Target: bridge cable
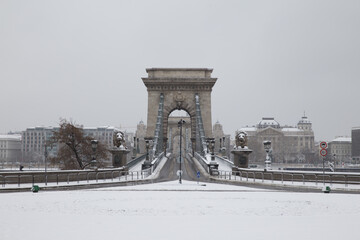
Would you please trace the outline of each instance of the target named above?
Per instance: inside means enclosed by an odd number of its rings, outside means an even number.
[[[162,134],[163,136],[163,111],[164,101],[164,97],[163,93],[160,93],[160,98],[158,112],[157,120],[156,125],[153,142],[153,156],[155,156],[162,152],[163,139]]]
[[[195,96],[196,112],[196,127],[199,134],[201,144],[201,151],[203,155],[206,153],[207,149],[207,147],[205,133],[202,119],[200,106],[199,97],[199,96],[196,92]]]

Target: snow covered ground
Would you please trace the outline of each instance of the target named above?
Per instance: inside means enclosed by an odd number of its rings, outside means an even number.
[[[205,183],[207,185],[184,181],[181,185],[175,181],[163,183],[76,191],[9,193],[1,193],[0,198],[0,240],[29,239],[49,239],[53,240],[74,239],[167,239],[267,239],[357,239],[359,235],[357,227],[360,214],[360,194],[347,194],[301,193],[272,191],[245,187]]]

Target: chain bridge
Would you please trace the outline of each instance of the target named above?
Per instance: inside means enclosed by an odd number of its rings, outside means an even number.
[[[354,173],[301,172],[297,171],[283,171],[240,168],[238,164],[242,161],[241,156],[234,156],[238,153],[233,149],[235,166],[230,160],[214,155],[215,142],[212,131],[211,106],[211,91],[217,80],[211,76],[212,69],[204,68],[151,68],[146,70],[148,76],[141,79],[147,88],[148,98],[147,126],[145,139],[146,145],[146,154],[132,160],[124,166],[107,169],[93,169],[73,171],[29,172],[1,172],[0,176],[1,192],[10,191],[28,191],[28,184],[41,184],[42,189],[67,189],[86,188],[144,183],[149,183],[159,181],[182,180],[213,181],[231,183],[252,182],[260,185],[267,181],[273,183],[277,181],[283,189],[287,189],[283,182],[302,183],[306,191],[316,191],[318,182],[322,182],[342,184],[346,187],[350,184],[358,185],[360,181],[360,174]],[[183,116],[172,116],[172,112],[181,110],[187,113]],[[118,152],[130,152],[125,149],[117,149]],[[316,184],[314,188],[304,184]],[[242,150],[247,153],[252,150]],[[101,179],[103,183],[97,183]]]
[[[210,174],[218,174],[219,162],[224,162],[215,156],[212,150],[214,143],[212,131],[211,108],[211,95],[212,89],[218,79],[211,76],[212,69],[202,68],[151,68],[146,70],[148,76],[142,79],[147,88],[148,96],[148,107],[146,140],[147,150],[147,156],[142,165],[142,170],[152,167],[156,162],[160,160],[158,156],[167,156],[168,160],[162,170],[160,175],[162,179],[175,179],[180,173],[186,178],[195,178],[200,169]],[[177,110],[184,110],[188,115],[181,118],[171,117],[171,113]],[[231,171],[231,164],[227,160],[227,164],[221,164],[221,166],[230,166],[227,170]],[[182,145],[181,150],[177,145]],[[185,131],[181,131],[183,127]]]

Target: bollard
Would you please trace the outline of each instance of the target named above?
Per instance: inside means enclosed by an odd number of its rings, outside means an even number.
[[[33,185],[33,188],[32,186],[31,190],[33,193],[37,193],[40,189],[41,188],[37,185]]]

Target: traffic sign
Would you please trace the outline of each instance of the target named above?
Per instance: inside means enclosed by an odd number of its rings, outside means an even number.
[[[328,147],[327,142],[323,141],[320,143],[320,147],[323,149],[326,149]]]
[[[320,155],[324,157],[327,155],[327,150],[325,149],[321,149],[320,151]]]
[[[197,178],[200,178],[200,171],[197,171]]]

